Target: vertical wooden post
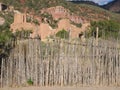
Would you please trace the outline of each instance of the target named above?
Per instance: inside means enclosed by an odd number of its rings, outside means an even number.
[[[2,58],[1,70],[1,89],[3,85],[3,60]]]
[[[96,31],[96,47],[98,44],[98,38],[99,32],[99,28],[97,26]]]

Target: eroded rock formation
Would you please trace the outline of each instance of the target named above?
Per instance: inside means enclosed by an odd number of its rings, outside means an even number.
[[[17,30],[23,30],[21,29],[28,30],[35,30],[36,29],[36,25],[32,23],[27,22],[26,19],[26,14],[19,13],[15,13],[14,17],[14,21],[11,25],[10,27],[11,27],[12,32],[15,32]]]
[[[55,34],[63,29],[69,32],[70,34],[70,38],[79,38],[79,34],[82,32],[84,32],[86,28],[89,24],[90,23],[84,24],[83,24],[81,28],[78,27],[72,24],[71,25],[71,20],[67,19],[63,19],[59,20],[58,24],[57,22],[58,27],[54,29],[47,23],[43,22],[45,23],[41,22],[40,25],[35,25],[34,23],[28,22],[26,20],[26,14],[18,13],[17,12],[14,16],[14,21],[11,25],[11,29],[13,33],[14,32],[17,30],[24,30],[22,29],[27,30],[32,30],[33,32],[31,36],[33,38],[38,35],[39,35],[42,41],[44,41],[46,38],[52,36],[50,35],[55,35]]]
[[[60,6],[56,6],[56,7],[45,8],[41,10],[41,13],[46,13],[44,12],[51,14],[54,19],[57,20],[63,18],[67,18],[74,22],[75,23],[83,23],[84,21],[81,17],[72,13],[71,14],[69,10],[64,8],[65,7]]]

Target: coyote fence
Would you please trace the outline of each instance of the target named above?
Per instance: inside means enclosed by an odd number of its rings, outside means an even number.
[[[8,86],[9,87],[24,86],[28,85],[27,81],[30,80],[33,82],[33,85],[38,86],[119,86],[120,84],[120,55],[119,44],[116,42],[105,41],[99,40],[96,45],[95,40],[88,40],[85,42],[81,42],[62,40],[56,40],[48,42],[43,42],[38,39],[24,39],[22,40],[17,40],[16,43],[15,48],[12,49],[8,58],[4,58],[1,60],[0,71],[0,87],[4,87]]]

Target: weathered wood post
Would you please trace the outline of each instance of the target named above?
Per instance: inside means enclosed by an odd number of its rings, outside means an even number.
[[[96,47],[98,44],[98,38],[99,32],[99,28],[97,26],[96,31]]]

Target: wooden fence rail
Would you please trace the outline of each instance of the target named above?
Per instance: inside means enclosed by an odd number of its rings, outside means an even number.
[[[112,43],[105,41],[101,41],[96,45],[94,42],[94,40],[90,41],[86,41],[85,43],[75,42],[66,41],[62,40],[56,40],[52,42],[45,43],[40,41],[39,39],[28,39],[24,40],[17,40],[16,44],[14,49],[12,49],[9,57],[5,59],[2,59],[1,63],[0,76],[0,87],[11,86],[11,87],[18,86],[27,86],[27,82],[30,78],[32,80],[34,85],[39,86],[58,86],[56,85],[63,86],[69,86],[73,85],[78,86],[119,86],[120,84],[120,51],[117,43]]]

